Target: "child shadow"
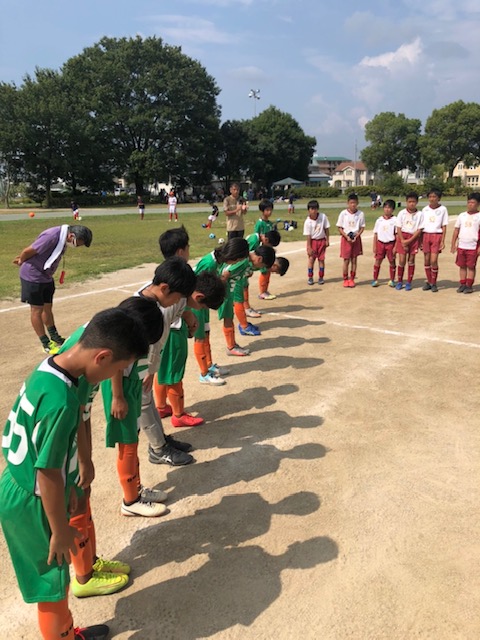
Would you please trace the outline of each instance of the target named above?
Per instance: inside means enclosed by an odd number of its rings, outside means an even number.
[[[128,592],[117,601],[114,618],[107,623],[115,630],[127,629],[136,631],[130,638],[179,638],[189,640],[207,637],[238,624],[248,626],[280,596],[282,590],[281,573],[284,569],[295,570],[307,569],[338,558],[338,545],[328,536],[320,536],[301,542],[293,542],[280,555],[271,555],[257,545],[237,546],[267,532],[270,528],[272,516],[276,514],[305,515],[319,509],[318,497],[303,491],[272,505],[256,494],[225,496],[217,506],[197,511],[195,515],[149,527],[134,534],[131,544],[121,556],[134,564],[134,575],[143,574],[158,566],[154,584],[129,595]],[[168,565],[172,562],[183,562],[194,556],[205,560],[202,565],[183,576],[169,577],[172,572]]]
[[[312,369],[324,364],[325,360],[321,358],[304,358],[279,355],[264,357],[254,360],[247,358],[242,359],[242,361],[235,365],[235,374],[250,373],[253,371],[268,372],[287,368],[300,369]],[[263,338],[255,342],[256,351],[267,350],[270,348],[278,348],[279,337],[271,338]]]
[[[240,448],[236,451],[221,455],[212,460],[204,462],[198,462],[189,468],[188,474],[182,472],[180,468],[168,470],[165,480],[158,484],[157,488],[171,489],[169,493],[169,503],[196,495],[205,495],[210,494],[219,489],[234,485],[240,482],[248,483],[277,472],[283,460],[315,460],[323,458],[328,451],[322,444],[312,442],[297,445],[287,450],[281,450],[270,444],[262,444],[246,439],[242,442],[237,444]],[[222,446],[230,449],[223,441]],[[234,420],[228,419],[226,423],[230,423]]]

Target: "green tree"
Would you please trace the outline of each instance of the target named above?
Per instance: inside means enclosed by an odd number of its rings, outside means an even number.
[[[286,177],[290,177],[301,180],[306,180],[308,176],[308,169],[316,143],[316,139],[305,134],[296,120],[289,114],[281,111],[275,107],[270,106],[256,117],[246,122],[250,149],[249,173],[252,180],[263,183],[268,187],[275,181]]]
[[[218,176],[224,179],[228,192],[228,187],[233,180],[241,180],[242,176],[247,172],[252,154],[250,142],[248,124],[246,121],[234,120],[228,120],[221,125],[220,130],[220,150],[219,165],[217,171]]]
[[[451,179],[456,165],[462,160],[469,164],[480,160],[480,105],[476,103],[465,103],[460,100],[439,109],[434,110],[426,122],[424,135],[421,144],[423,163],[427,168],[440,163],[445,165]]]
[[[12,185],[20,179],[22,163],[20,155],[19,142],[20,130],[19,132],[20,117],[18,104],[19,98],[19,92],[14,84],[0,83],[0,175],[2,195],[6,206],[9,207],[10,192]]]
[[[420,160],[419,144],[421,124],[420,120],[406,118],[404,114],[396,114],[392,112],[384,112],[377,115],[365,125],[365,140],[371,144],[361,151],[361,159],[370,170],[383,175],[390,175],[406,168],[414,171],[419,164]]]
[[[171,181],[179,185],[203,183],[210,180],[212,171],[217,163],[219,140],[219,109],[216,100],[219,91],[213,79],[200,64],[182,53],[180,48],[167,45],[157,38],[105,38],[68,61],[62,69],[71,87],[76,87],[76,95],[83,107],[92,117],[92,124],[113,161],[117,175],[126,175],[135,183],[137,194],[141,195],[146,181]]]

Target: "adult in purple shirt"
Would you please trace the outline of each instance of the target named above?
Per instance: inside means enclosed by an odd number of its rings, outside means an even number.
[[[43,350],[47,353],[55,353],[64,340],[59,334],[56,328],[52,308],[55,285],[53,276],[67,247],[90,246],[92,239],[92,233],[89,228],[79,225],[63,225],[50,228],[42,232],[31,245],[27,247],[12,262],[20,267],[21,293],[21,301],[30,304],[32,327],[42,343]]]

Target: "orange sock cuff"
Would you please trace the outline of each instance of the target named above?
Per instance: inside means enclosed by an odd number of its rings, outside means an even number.
[[[157,407],[162,408],[166,407],[167,399],[167,385],[159,384],[157,375],[155,375],[152,389],[156,408]]]
[[[250,308],[249,295],[249,288],[248,286],[243,289],[243,305],[245,309],[246,309]]]
[[[200,371],[201,375],[205,376],[208,372],[207,359],[206,353],[205,344],[204,340],[194,340],[194,354],[198,364]]]
[[[173,385],[168,385],[168,398],[172,407],[173,415],[179,418],[184,412],[184,398],[183,385],[182,381],[181,381]]]
[[[212,366],[213,362],[212,358],[210,340],[210,332],[206,332],[204,340],[206,359],[206,364],[209,369]]]
[[[138,490],[139,478],[138,443],[126,444],[119,443],[118,447],[117,466],[117,471],[125,502],[132,502],[136,500],[139,494]]]
[[[93,554],[91,542],[89,535],[89,516],[87,512],[70,517],[70,526],[74,527],[81,535],[81,538],[75,538],[76,555],[72,554],[71,558],[75,573],[78,576],[86,576],[92,571],[93,563]]]
[[[235,314],[242,328],[247,328],[248,323],[245,310],[243,303],[239,302],[235,302],[234,304],[234,308]]]
[[[39,627],[43,640],[74,640],[74,636],[73,619],[68,606],[68,599],[67,598],[56,602],[46,602],[38,603],[37,607]]]
[[[226,341],[228,350],[229,349],[233,349],[235,345],[235,332],[234,327],[227,327],[223,326],[223,331]]]
[[[268,272],[264,274],[260,272],[259,279],[259,291],[260,293],[264,293],[268,291],[268,287],[270,279],[270,272]]]

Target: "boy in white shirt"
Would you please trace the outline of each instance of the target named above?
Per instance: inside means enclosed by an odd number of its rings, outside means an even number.
[[[415,192],[409,192],[406,197],[406,208],[400,211],[397,217],[396,228],[397,226],[397,238],[395,247],[395,251],[399,259],[397,283],[395,287],[397,291],[403,289],[403,280],[405,267],[408,255],[408,278],[405,287],[406,292],[412,290],[412,282],[415,269],[415,257],[418,252],[423,226],[423,214],[417,209],[418,199],[418,194]]]
[[[355,288],[356,265],[357,267],[357,257],[363,254],[361,235],[365,228],[365,217],[363,212],[358,209],[358,196],[354,193],[348,195],[347,208],[340,212],[337,224],[341,237],[340,256],[343,260],[343,287]]]
[[[445,247],[445,242],[446,230],[448,222],[448,211],[446,207],[440,204],[441,192],[436,189],[431,189],[428,194],[429,204],[422,209],[423,217],[423,225],[422,246],[424,254],[424,262],[427,281],[423,287],[424,291],[431,290],[433,293],[438,291],[437,283],[438,273],[438,256]]]
[[[318,260],[318,284],[324,284],[325,260],[326,249],[329,245],[329,230],[330,224],[327,216],[323,213],[319,212],[319,204],[317,200],[312,200],[307,203],[308,215],[304,224],[303,235],[307,237],[306,249],[308,258],[308,278],[307,282],[310,286],[314,284],[313,275],[315,260]]]
[[[395,202],[390,199],[385,201],[383,208],[383,215],[378,218],[374,226],[373,247],[373,252],[375,259],[373,271],[373,276],[372,287],[378,287],[378,278],[382,262],[385,257],[389,260],[390,278],[388,283],[390,287],[395,287],[395,273],[396,269],[395,258],[396,218],[393,214],[395,207]]]
[[[479,211],[480,197],[480,193],[475,192],[468,195],[467,202],[467,211],[460,213],[455,224],[451,245],[451,253],[457,251],[456,264],[459,268],[460,272],[460,284],[457,290],[458,293],[472,293],[476,270],[476,264],[480,250],[480,215]]]

